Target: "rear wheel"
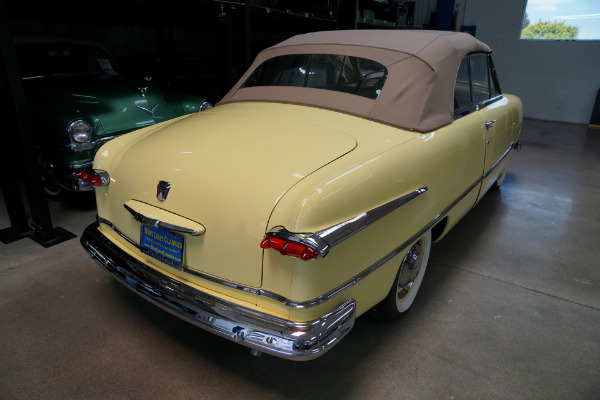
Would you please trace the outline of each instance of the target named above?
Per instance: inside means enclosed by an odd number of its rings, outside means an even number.
[[[403,258],[392,287],[386,298],[371,310],[371,315],[377,319],[386,322],[396,320],[409,310],[417,294],[421,284],[427,267],[431,244],[431,232],[429,231],[410,247]]]

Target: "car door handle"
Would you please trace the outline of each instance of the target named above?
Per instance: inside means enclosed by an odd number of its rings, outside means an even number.
[[[496,121],[497,120],[488,120],[490,121],[486,121],[485,124],[486,129],[489,129],[493,127]]]

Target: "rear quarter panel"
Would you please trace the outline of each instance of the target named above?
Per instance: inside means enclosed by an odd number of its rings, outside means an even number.
[[[280,225],[296,232],[316,232],[352,218],[420,188],[427,187],[427,192],[334,247],[325,258],[306,262],[284,257],[273,251],[265,251],[263,271],[263,288],[275,291],[286,282],[291,282],[288,298],[298,301],[310,301],[352,279],[387,255],[422,229],[481,177],[484,159],[484,133],[482,123],[473,118],[465,117],[441,129],[425,134],[404,131],[370,122],[370,126],[374,131],[385,129],[387,135],[411,135],[410,140],[399,143],[391,141],[387,149],[353,166],[349,159],[360,154],[354,152],[318,171],[292,188],[277,205],[269,222],[269,228]],[[390,288],[403,256],[400,254],[361,282],[334,299],[334,304],[314,308],[315,315],[352,297],[357,300],[359,314],[366,311],[384,298]],[[478,192],[477,186],[455,207],[457,220],[474,205]],[[359,147],[377,135],[367,129],[354,130],[350,133],[358,139]],[[301,314],[308,319],[313,313],[305,310]]]

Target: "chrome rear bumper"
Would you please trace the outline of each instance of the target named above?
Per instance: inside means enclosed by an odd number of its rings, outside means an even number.
[[[87,227],[81,236],[81,243],[91,256],[96,261],[130,289],[175,315],[204,329],[258,351],[293,360],[310,360],[322,355],[347,334],[354,324],[356,312],[356,303],[352,298],[333,311],[315,320],[304,322],[297,322],[284,319],[234,304],[196,289],[161,273],[132,257],[106,238],[99,230],[97,222]]]

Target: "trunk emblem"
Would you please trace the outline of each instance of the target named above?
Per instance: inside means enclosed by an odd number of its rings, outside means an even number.
[[[157,196],[156,194],[157,199],[162,201],[166,200],[167,197],[171,186],[170,182],[166,181],[159,181],[158,185],[157,186]]]
[[[157,103],[150,109],[148,109],[144,107],[137,105],[135,106],[139,109],[143,111],[152,116],[153,116],[158,106],[158,103]]]

